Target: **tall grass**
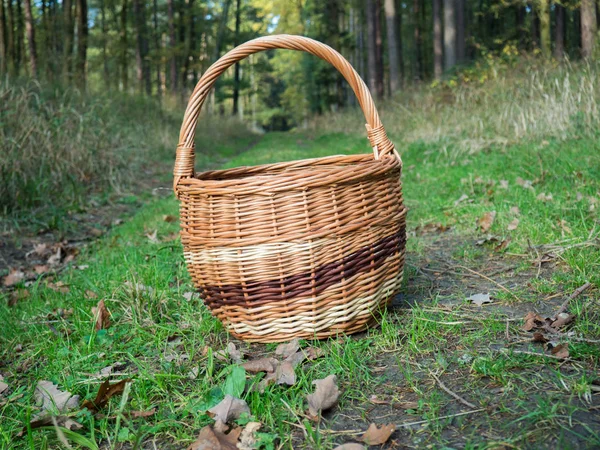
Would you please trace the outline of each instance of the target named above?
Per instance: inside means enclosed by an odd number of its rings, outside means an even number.
[[[526,140],[595,135],[600,125],[600,63],[543,63],[531,58],[520,58],[516,63],[509,65],[486,65],[480,74],[470,74],[468,82],[460,74],[448,82],[398,92],[394,99],[377,103],[384,124],[389,134],[406,142],[422,141],[447,143],[462,151],[473,152],[490,146],[505,145]],[[340,114],[331,114],[313,123],[314,128],[325,132],[358,130],[357,123],[365,122],[360,111],[353,110]]]
[[[53,207],[65,208],[82,205],[91,194],[102,195],[128,188],[158,168],[168,174],[173,159],[184,107],[164,108],[156,100],[119,93],[83,94],[77,91],[43,86],[32,81],[25,84],[0,84],[0,214],[13,214],[38,208]],[[204,137],[204,144],[198,151],[202,163],[206,163],[212,155],[205,150],[223,151],[223,146],[235,147],[240,140],[247,139],[249,132],[242,126],[229,120],[213,120],[203,119],[198,134]]]

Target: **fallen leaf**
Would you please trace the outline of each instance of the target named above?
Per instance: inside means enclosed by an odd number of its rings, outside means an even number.
[[[183,294],[183,298],[187,300],[187,301],[191,301],[193,298],[197,298],[198,297],[196,293],[194,292],[187,292]]]
[[[242,366],[246,371],[252,373],[269,372],[271,373],[275,371],[279,363],[278,361],[273,358],[261,358],[251,361],[245,362]]]
[[[154,293],[154,289],[141,283],[134,283],[130,281],[126,281],[123,285],[131,292],[138,295],[141,294],[146,294],[151,295]]]
[[[367,450],[365,449],[367,448],[360,444],[356,443],[348,443],[337,446],[333,449],[336,450]]]
[[[299,340],[300,339],[296,338],[289,342],[281,344],[276,348],[275,353],[277,355],[283,356],[285,358],[298,351],[299,349]]]
[[[173,215],[163,215],[163,221],[169,223],[175,222],[177,219],[177,217]]]
[[[56,292],[58,292],[64,294],[69,293],[70,289],[68,285],[61,281],[59,281],[55,283],[53,282],[49,282],[47,283],[47,287]]]
[[[505,250],[511,241],[511,239],[509,238],[505,238],[507,239],[502,240],[494,249],[495,252],[499,252]]]
[[[85,295],[86,298],[89,299],[94,299],[98,298],[98,295],[94,292],[90,290],[86,290]]]
[[[530,331],[536,328],[540,328],[544,326],[545,321],[542,317],[537,314],[533,312],[528,312],[524,318],[525,322],[523,326],[523,330]]]
[[[35,244],[33,248],[33,253],[40,257],[45,257],[49,252],[50,251],[47,244],[45,243],[38,243],[40,244]]]
[[[91,234],[96,237],[98,237],[102,236],[103,232],[103,230],[94,227],[90,227],[89,230],[90,234]]]
[[[61,246],[57,247],[56,252],[47,259],[47,263],[51,266],[53,266],[57,265],[61,262],[63,254],[63,250]]]
[[[157,237],[157,230],[155,230],[151,233],[149,233],[145,234],[145,235],[151,243],[156,244],[160,243],[160,242]]]
[[[515,206],[514,206],[510,208],[509,212],[512,214],[516,216],[520,216],[520,211],[519,207]]]
[[[547,343],[549,340],[543,333],[539,332],[535,332],[533,335],[532,341],[535,342],[543,343]]]
[[[559,223],[559,225],[564,232],[568,234],[572,234],[572,231],[565,219],[561,219]]]
[[[517,177],[516,180],[516,184],[517,184],[525,189],[532,189],[533,187],[533,182],[530,180],[525,180],[520,177]]]
[[[489,293],[485,294],[481,293],[477,294],[475,294],[470,296],[468,299],[469,300],[474,304],[481,306],[484,304],[488,303],[492,303],[493,301],[490,297]]]
[[[544,202],[548,202],[553,200],[553,196],[552,194],[540,193],[536,198],[536,199]]]
[[[559,358],[564,359],[568,358],[569,357],[569,353],[568,344],[560,344],[551,349],[551,354]]]
[[[26,289],[21,289],[11,292],[10,298],[8,302],[8,306],[13,306],[17,304],[18,302],[26,299],[29,298],[30,294],[28,290]]]
[[[0,395],[5,391],[7,390],[9,386],[8,384],[4,382],[4,378],[1,374],[0,377]]]
[[[44,427],[55,426],[60,426],[72,431],[76,431],[82,429],[84,425],[82,425],[71,418],[72,417],[61,415],[56,416],[50,415],[43,416],[45,417],[35,419],[30,422],[29,427],[32,430]],[[27,426],[16,435],[20,437],[27,433]]]
[[[483,233],[488,232],[492,226],[494,222],[496,215],[496,211],[492,211],[490,212],[486,212],[477,222],[478,226]]]
[[[206,412],[217,422],[221,422],[223,424],[227,423],[231,419],[235,420],[245,413],[250,414],[250,409],[245,401],[234,397],[230,395],[226,395],[224,399],[218,404]]]
[[[258,446],[258,440],[255,434],[261,427],[261,422],[248,422],[242,431],[237,444],[237,448],[240,450],[255,450]]]
[[[277,367],[275,374],[276,382],[277,385],[285,384],[290,386],[294,385],[296,381],[296,377],[294,367],[291,362],[285,361]]]
[[[110,314],[107,309],[103,299],[98,302],[97,307],[92,307],[92,314],[94,318],[95,324],[95,330],[98,331],[102,329],[108,329],[110,326]]]
[[[577,201],[581,201],[583,198],[583,194],[581,192],[577,192],[576,195],[576,199]]]
[[[242,358],[242,353],[238,350],[233,342],[229,342],[227,346],[227,351],[228,355],[233,362],[237,364],[241,364],[242,362],[243,356]]]
[[[3,283],[5,287],[10,287],[15,285],[22,281],[25,277],[25,273],[18,269],[12,269],[6,277],[4,278]]]
[[[33,268],[35,273],[39,275],[41,275],[47,273],[50,269],[48,265],[35,265]]]
[[[156,408],[152,408],[152,409],[145,411],[131,411],[127,413],[127,416],[131,418],[142,418],[149,417],[153,416],[156,412]]]
[[[454,203],[455,208],[457,206],[461,203],[469,199],[468,195],[464,194],[458,199]]]
[[[89,265],[80,265],[76,267],[78,270],[85,270],[89,268]]]
[[[81,407],[89,410],[93,413],[97,413],[106,406],[111,398],[124,392],[126,384],[132,381],[131,379],[125,379],[115,383],[111,384],[107,378],[100,386],[97,394],[94,400],[85,400]]]
[[[514,218],[509,224],[507,227],[508,232],[509,231],[513,231],[516,230],[519,224],[519,220],[518,218]]]
[[[236,444],[241,430],[239,427],[232,430],[229,434],[225,434],[217,430],[215,430],[210,426],[205,426],[200,432],[197,439],[187,447],[187,450],[238,450]]]
[[[499,184],[501,189],[508,189],[509,187],[509,182],[506,180],[500,180]]]
[[[558,330],[563,327],[572,322],[575,318],[575,316],[571,314],[567,313],[561,313],[557,315],[556,320],[552,321],[553,322],[549,325],[554,329]]]
[[[384,444],[395,430],[395,426],[392,424],[383,425],[380,427],[373,423],[372,422],[367,430],[359,439],[364,442],[368,445],[379,445]]]
[[[308,402],[310,415],[317,420],[322,411],[328,410],[336,404],[340,394],[339,390],[336,384],[336,375],[329,375],[327,378],[315,380],[312,384],[316,386],[315,392],[306,396]]]
[[[48,411],[52,413],[58,411],[59,413],[79,407],[79,396],[66,391],[64,392],[59,390],[57,386],[51,382],[43,380],[37,383],[34,395],[36,402],[40,404],[43,411]]]
[[[294,367],[296,367],[300,364],[306,359],[307,359],[307,354],[303,351],[301,350],[297,352],[290,355],[284,360],[289,363]]]

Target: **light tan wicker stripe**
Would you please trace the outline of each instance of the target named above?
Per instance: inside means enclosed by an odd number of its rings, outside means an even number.
[[[327,329],[335,329],[337,324],[342,325],[363,318],[365,324],[370,320],[380,307],[387,303],[400,288],[402,281],[402,273],[397,270],[386,270],[385,266],[382,270],[387,276],[374,292],[369,292],[373,282],[367,274],[358,274],[355,280],[349,280],[362,289],[353,297],[349,296],[346,300],[338,296],[341,286],[333,287],[315,298],[294,299],[293,304],[281,305],[274,304],[257,308],[244,308],[238,306],[234,308],[223,307],[214,313],[223,321],[230,332],[242,335],[249,339],[249,334],[259,337],[271,334],[285,335],[302,333],[308,336],[316,334]],[[391,256],[391,261],[397,269],[399,263],[398,256]],[[292,318],[284,312],[289,309],[293,309],[294,313]],[[322,307],[327,303],[327,308]],[[340,330],[345,328],[341,325]]]
[[[396,234],[400,229],[400,223],[392,222],[384,229],[375,229],[365,228],[356,233],[341,235],[338,240],[334,237],[322,238],[304,242],[277,242],[238,247],[216,248],[190,247],[184,254],[188,266],[197,265],[202,268],[199,272],[198,279],[201,284],[211,284],[211,280],[219,279],[223,285],[240,283],[239,271],[229,270],[234,265],[244,265],[244,279],[252,282],[269,281],[277,277],[278,273],[276,267],[277,263],[285,266],[288,273],[293,274],[310,271],[312,262],[317,261],[323,265],[328,264],[374,244],[380,239],[383,233]],[[338,245],[342,247],[340,251],[336,251]]]

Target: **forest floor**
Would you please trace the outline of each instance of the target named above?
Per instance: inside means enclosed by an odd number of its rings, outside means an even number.
[[[256,387],[264,375],[240,370],[240,363],[294,352],[298,348],[244,343],[231,339],[193,292],[178,237],[177,204],[168,194],[169,176],[149,177],[146,192],[123,197],[102,211],[87,210],[59,235],[47,233],[13,241],[7,256],[0,313],[3,325],[0,341],[0,448],[53,448],[70,445],[74,448],[184,448],[195,440],[202,428],[215,422],[206,412],[230,393],[246,401],[252,414],[236,420],[243,429],[252,421],[262,425],[252,436],[257,448],[295,448],[332,449],[343,443],[358,442],[371,423],[393,426],[374,434],[386,443],[371,448],[509,448],[588,449],[600,447],[600,146],[595,138],[515,144],[466,154],[417,142],[402,149],[404,194],[409,208],[407,256],[404,287],[377,327],[360,334],[322,341],[300,341],[300,350],[311,356],[298,364],[293,385],[272,384],[261,394]],[[341,134],[312,137],[302,133],[275,133],[266,135],[256,146],[218,165],[231,166],[368,151],[363,139]],[[306,395],[314,391],[313,381],[336,374],[340,395],[337,405],[325,412],[320,422],[313,422],[306,412]],[[34,421],[41,410],[51,411],[68,401],[74,409],[62,412],[55,421]],[[97,397],[102,382],[108,378],[118,386]],[[50,393],[43,406],[37,399],[43,390]]]

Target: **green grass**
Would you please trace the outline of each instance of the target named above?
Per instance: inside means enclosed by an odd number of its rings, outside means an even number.
[[[59,278],[70,287],[68,293],[54,292],[42,279],[27,288],[31,296],[11,307],[1,303],[0,370],[10,387],[5,403],[0,407],[0,448],[52,448],[59,445],[54,430],[27,431],[22,439],[14,437],[35,412],[33,393],[37,380],[50,380],[83,398],[93,398],[101,380],[93,376],[105,367],[121,363],[120,370],[134,379],[126,405],[113,398],[100,418],[81,412],[75,416],[85,427],[76,434],[107,448],[128,448],[156,439],[162,448],[181,448],[212,420],[204,412],[222,398],[231,366],[215,357],[230,338],[197,298],[186,300],[183,295],[192,291],[179,240],[167,240],[179,225],[162,221],[165,214],[177,214],[177,203],[169,199],[148,203],[133,218],[87,248],[76,264],[90,267],[65,271]],[[256,419],[263,423],[264,443],[275,440],[283,448],[330,448],[350,438],[337,432],[364,422],[430,422],[426,428],[401,428],[400,437],[413,445],[441,447],[463,442],[466,448],[486,448],[503,443],[519,447],[550,438],[569,443],[577,432],[593,445],[599,444],[598,423],[583,413],[596,401],[590,387],[597,379],[600,357],[597,345],[571,341],[570,351],[577,364],[566,364],[531,355],[495,350],[505,344],[506,320],[516,300],[493,287],[497,304],[504,308],[487,314],[473,309],[465,300],[467,293],[456,289],[451,296],[459,303],[449,311],[441,307],[443,298],[422,293],[408,283],[406,288],[420,303],[390,310],[377,328],[359,338],[345,337],[312,344],[323,348],[326,357],[304,364],[294,387],[270,386],[263,395],[249,389],[260,377],[248,376],[243,396]],[[593,283],[591,294],[574,300],[570,308],[579,315],[572,329],[587,339],[600,339],[597,287],[600,283],[600,251],[597,244],[599,208],[589,209],[600,188],[600,148],[594,138],[543,143],[525,143],[458,158],[434,145],[415,142],[403,148],[405,197],[409,208],[409,258],[406,277],[418,276],[414,268],[432,250],[432,238],[412,233],[420,225],[439,222],[453,227],[443,237],[462,244],[448,251],[460,264],[485,272],[479,265],[491,255],[497,261],[516,260],[528,276],[513,290],[533,307],[543,297],[565,291],[565,296],[585,281]],[[309,138],[305,133],[267,134],[257,146],[227,162],[228,167],[334,154],[368,152],[366,141],[342,133]],[[336,373],[343,396],[332,417],[317,425],[304,420],[305,395],[312,391],[312,380]],[[491,209],[498,212],[490,234],[513,239],[502,254],[471,244],[482,234],[476,230],[477,219]],[[553,272],[538,280],[528,267],[535,257],[528,245],[572,246],[566,249],[552,247],[559,256]],[[436,385],[428,371],[436,372],[455,392],[488,410],[467,418],[439,419],[465,409]],[[405,411],[386,410],[389,419],[373,419],[369,399],[373,394],[395,401],[417,401],[418,408]],[[90,290],[105,300],[113,318],[110,329],[94,332],[91,309],[99,300],[87,297]],[[521,210],[519,227],[511,232],[507,231],[513,205]],[[240,345],[251,354],[270,354],[275,346]],[[157,409],[150,418],[129,419],[125,412]],[[526,189],[514,183],[517,177],[533,181],[533,189]],[[519,336],[519,321],[509,322],[510,336]],[[553,193],[551,203],[535,199],[540,192]],[[145,234],[158,229],[159,244],[150,242]],[[74,308],[71,317],[57,316],[58,309]],[[127,281],[152,288],[130,289]],[[499,188],[499,180],[509,180],[508,190]],[[472,201],[453,204],[464,194]],[[86,448],[71,438],[71,445]],[[499,278],[509,286],[511,278]]]

